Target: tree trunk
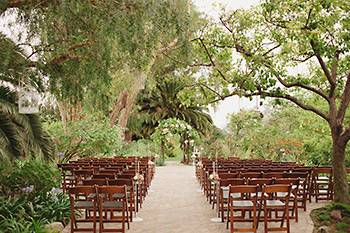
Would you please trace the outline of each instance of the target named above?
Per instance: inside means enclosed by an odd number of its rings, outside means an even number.
[[[123,92],[119,94],[118,99],[117,99],[112,111],[110,114],[110,127],[113,127],[116,123],[120,114],[121,110],[125,108],[128,97],[128,93],[125,89]]]
[[[145,82],[146,76],[143,72],[139,71],[135,71],[134,73],[133,71],[134,80],[132,84],[131,88],[127,97],[126,102],[124,109],[120,112],[119,121],[118,120],[120,127],[124,130],[125,130],[130,114],[134,106],[137,97],[139,93],[145,86]]]
[[[63,103],[65,102],[57,101],[57,105],[59,110],[61,119],[63,126],[64,133],[67,134],[67,112],[66,105]]]
[[[339,136],[334,136],[332,137],[333,141],[332,156],[333,157],[332,162],[333,169],[334,187],[334,201],[337,202],[346,203],[350,203],[349,192],[349,188],[347,178],[347,174],[345,164],[345,153],[346,143],[344,139],[343,139]]]

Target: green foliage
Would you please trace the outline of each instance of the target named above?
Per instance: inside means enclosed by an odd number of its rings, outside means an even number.
[[[338,222],[340,223],[336,223],[336,229],[339,231],[336,233],[346,232],[347,232],[347,231],[350,227],[350,225],[346,223],[342,222]]]
[[[159,146],[151,140],[141,139],[140,140],[134,141],[130,142],[132,143],[126,144],[124,145],[121,153],[122,155],[133,156],[133,155],[138,156],[153,156],[160,153],[159,150]]]
[[[334,229],[332,232],[342,233],[349,232],[350,226],[350,207],[348,204],[340,203],[333,203],[335,202],[328,204],[324,207],[318,209],[314,209],[311,213],[311,217],[315,223],[316,227],[323,226],[325,225],[329,227],[329,229]],[[331,212],[335,210],[341,212],[341,219],[336,219],[331,217]]]
[[[22,157],[22,158],[29,157],[34,153],[46,159],[52,159],[54,151],[51,140],[49,136],[42,127],[41,121],[38,115],[32,114],[20,114],[18,111],[18,107],[16,99],[16,93],[8,88],[9,87],[0,86],[0,160],[13,160]]]
[[[170,118],[160,122],[158,126],[155,130],[151,137],[154,141],[160,145],[161,149],[161,160],[160,164],[164,163],[165,156],[171,157],[175,157],[179,155],[179,143],[183,151],[183,154],[188,156],[193,147],[195,143],[199,141],[200,137],[198,133],[192,126],[188,124],[184,121],[174,118]]]
[[[62,123],[58,121],[48,122],[46,127],[57,147],[57,151],[61,152],[60,155],[64,155],[67,160],[75,156],[110,156],[119,154],[123,145],[122,132],[118,126],[110,127],[109,123],[109,119],[91,114],[81,120],[68,122],[66,133]]]
[[[58,221],[63,223],[64,225],[68,224],[70,213],[70,206],[69,197],[56,188],[60,186],[60,173],[55,164],[50,164],[38,159],[31,159],[29,160],[17,160],[13,163],[1,163],[0,168],[0,232],[8,233],[19,232],[17,233],[46,232],[44,225],[49,223]]]
[[[64,225],[68,224],[70,213],[70,204],[68,196],[62,193],[47,192],[39,194],[33,199],[29,199],[28,196],[22,196],[14,198],[10,198],[0,197],[0,228],[4,233],[39,232],[46,232],[43,225],[53,222],[61,221]]]
[[[318,220],[322,222],[330,221],[331,219],[330,215],[327,213],[320,213],[318,216]]]
[[[115,71],[129,67],[141,71],[147,71],[151,65],[159,49],[165,47],[176,38],[178,44],[182,45],[188,38],[192,14],[187,10],[191,4],[188,0],[166,1],[151,0],[147,1],[134,0],[112,1],[101,1],[91,2],[83,0],[57,2],[47,1],[45,5],[22,2],[15,13],[19,15],[18,20],[28,26],[29,42],[32,37],[39,38],[40,44],[33,46],[38,58],[37,67],[48,76],[51,90],[58,98],[73,102],[78,99],[83,99],[87,93],[105,98],[107,94],[96,90],[108,88],[112,80],[112,76]]]
[[[331,152],[332,142],[330,137],[329,126],[320,118],[309,112],[302,111],[299,108],[284,102],[280,102],[280,104],[266,103],[267,113],[264,117],[261,113],[254,111],[242,111],[236,114],[230,115],[229,130],[229,135],[226,140],[230,148],[231,154],[245,158],[262,158],[286,161],[295,161],[309,165],[330,165],[332,160]],[[348,148],[346,151],[346,163],[350,163],[350,154]],[[319,104],[315,99],[315,105]]]
[[[150,87],[141,93],[140,94],[136,108],[128,123],[129,130],[138,137],[147,138],[154,132],[160,121],[172,118],[176,118],[184,121],[203,134],[209,134],[213,123],[207,108],[200,105],[195,96],[195,92],[192,92],[192,96],[186,95],[186,100],[190,103],[185,103],[184,99],[181,95],[186,92],[190,81],[188,79],[180,77],[162,78],[158,77],[154,88]],[[176,73],[175,70],[169,74]]]
[[[55,164],[48,164],[38,159],[32,159],[23,161],[17,160],[12,164],[6,163],[2,163],[0,167],[0,173],[2,174],[0,178],[0,195],[7,196],[12,196],[20,194],[25,194],[32,198],[41,193],[45,193],[49,191],[54,187],[58,187],[60,184],[60,173]],[[29,193],[28,188],[30,191]]]
[[[227,133],[222,130],[218,128],[215,128],[212,132],[212,134],[207,137],[204,137],[200,143],[201,155],[202,156],[210,156],[208,157],[221,156],[226,157],[235,155],[235,151],[233,150],[233,146],[234,144],[232,138],[227,136]]]
[[[167,142],[171,136],[178,135],[181,137],[182,142],[191,144],[192,145],[194,144],[196,140],[199,140],[199,135],[195,129],[187,123],[185,121],[179,120],[175,118],[172,118],[161,121],[155,131],[152,135],[152,139],[159,143],[162,142]]]
[[[342,216],[350,217],[350,205],[342,203],[332,203],[326,206],[327,210],[331,211],[334,210],[340,210],[342,212]]]

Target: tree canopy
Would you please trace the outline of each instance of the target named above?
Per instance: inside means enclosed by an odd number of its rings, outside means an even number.
[[[199,81],[199,87],[206,85],[206,91],[212,98],[211,102],[215,102],[234,95],[249,97],[256,95],[289,100],[304,110],[313,112],[326,121],[330,127],[333,143],[333,165],[335,172],[335,201],[349,202],[349,197],[342,194],[349,193],[345,175],[344,158],[345,147],[350,138],[350,129],[349,120],[345,117],[350,101],[350,58],[349,53],[350,45],[349,41],[350,33],[350,3],[346,1],[333,1],[265,0],[259,5],[246,10],[239,10],[231,12],[224,12],[220,18],[220,22],[202,31],[194,41],[194,46],[201,52],[199,57],[209,73],[209,78],[202,77]],[[326,108],[321,108],[310,102],[309,96],[317,96],[324,101]]]

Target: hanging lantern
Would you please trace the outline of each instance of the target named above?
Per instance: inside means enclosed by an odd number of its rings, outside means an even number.
[[[40,96],[38,92],[33,87],[25,86],[24,87],[20,87],[19,94],[18,105],[19,109],[19,113],[24,114],[34,114],[39,112]]]

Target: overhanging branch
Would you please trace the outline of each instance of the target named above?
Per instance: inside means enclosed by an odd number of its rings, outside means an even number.
[[[328,123],[329,119],[327,115],[327,114],[323,112],[319,109],[313,106],[307,104],[303,102],[299,99],[295,97],[288,94],[280,94],[272,92],[260,91],[258,91],[250,93],[243,93],[236,91],[224,96],[222,96],[222,98],[214,100],[208,103],[211,104],[217,102],[228,97],[234,96],[237,95],[245,97],[260,96],[264,96],[274,98],[286,99],[292,102],[301,108],[305,110],[310,111],[321,117],[327,121]]]

